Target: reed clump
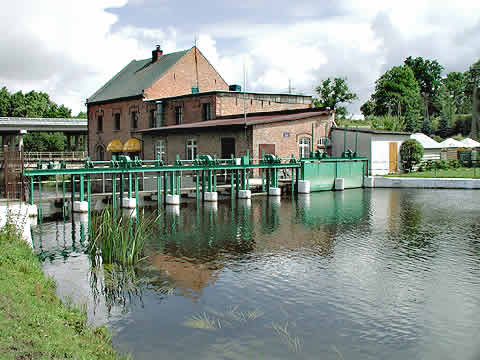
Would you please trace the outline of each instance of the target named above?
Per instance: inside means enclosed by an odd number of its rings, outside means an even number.
[[[147,216],[142,213],[136,219],[122,214],[108,207],[98,214],[93,214],[90,220],[89,235],[89,241],[87,250],[92,258],[92,262],[97,263],[99,256],[104,264],[134,265],[142,258],[145,245],[146,239],[152,235],[155,227],[153,226],[156,220],[153,216]]]

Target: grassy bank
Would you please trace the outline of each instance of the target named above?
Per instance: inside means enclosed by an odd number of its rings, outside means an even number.
[[[41,268],[39,261],[30,248],[18,235],[13,226],[7,226],[0,230],[0,349],[1,359],[118,359],[117,353],[113,350],[108,333],[104,327],[95,329],[87,325],[87,317],[85,311],[62,303],[56,296],[54,281],[46,278]]]
[[[440,169],[427,171],[397,174],[385,175],[391,177],[404,177],[427,178],[480,178],[480,169],[468,168],[459,168],[455,169]]]

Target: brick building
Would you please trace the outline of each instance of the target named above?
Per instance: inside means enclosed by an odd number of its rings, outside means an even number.
[[[166,161],[173,161],[177,153],[184,158],[189,158],[198,153],[207,153],[219,156],[242,155],[248,148],[254,156],[259,156],[259,149],[282,156],[299,156],[302,150],[322,139],[327,133],[332,123],[334,114],[328,111],[313,109],[311,96],[286,94],[242,93],[237,86],[229,86],[197,48],[164,55],[158,46],[152,53],[152,58],[131,62],[87,100],[89,153],[94,160],[111,159],[111,153],[107,152],[109,144],[124,144],[124,150],[132,153],[146,159],[153,159],[159,151]],[[245,125],[244,112],[248,115]]]

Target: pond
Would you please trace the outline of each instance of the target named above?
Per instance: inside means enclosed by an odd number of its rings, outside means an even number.
[[[139,359],[479,359],[480,353],[480,191],[461,190],[382,189],[368,190],[358,189],[341,192],[321,192],[295,199],[256,197],[249,201],[221,200],[217,206],[210,204],[197,206],[193,200],[179,208],[166,208],[159,216],[156,233],[148,242],[146,259],[135,269],[101,268],[92,271],[89,259],[84,253],[86,241],[86,224],[81,222],[48,222],[34,228],[34,246],[43,263],[44,270],[58,282],[58,295],[72,298],[74,302],[87,305],[89,319],[94,325],[106,324],[114,333],[113,341],[116,348]]]

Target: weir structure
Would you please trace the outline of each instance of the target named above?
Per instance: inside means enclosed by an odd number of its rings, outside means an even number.
[[[175,162],[169,165],[162,162],[158,156],[156,160],[142,160],[122,155],[114,158],[110,161],[86,161],[83,168],[67,168],[65,163],[39,162],[36,169],[25,170],[24,174],[29,180],[29,203],[34,206],[34,183],[38,184],[38,204],[36,208],[37,217],[42,218],[42,180],[51,176],[62,176],[62,212],[65,217],[68,213],[67,185],[69,181],[71,212],[91,212],[92,176],[112,177],[111,202],[113,208],[126,207],[139,209],[139,176],[149,172],[155,178],[158,210],[162,205],[178,205],[180,201],[181,182],[182,176],[191,175],[195,182],[196,201],[217,201],[217,175],[220,174],[229,180],[231,198],[250,198],[250,179],[255,172],[261,179],[261,190],[271,196],[279,196],[281,193],[279,185],[279,171],[290,176],[287,182],[291,183],[291,193],[307,193],[311,191],[330,190],[335,189],[336,178],[345,178],[344,188],[364,187],[364,177],[368,169],[367,158],[357,156],[356,152],[347,151],[339,158],[331,158],[319,151],[310,153],[309,157],[297,159],[293,156],[289,158],[282,158],[269,154],[263,154],[261,159],[250,158],[248,150],[245,155],[239,158],[221,159],[208,155],[198,155],[195,160],[183,160],[177,155]]]

